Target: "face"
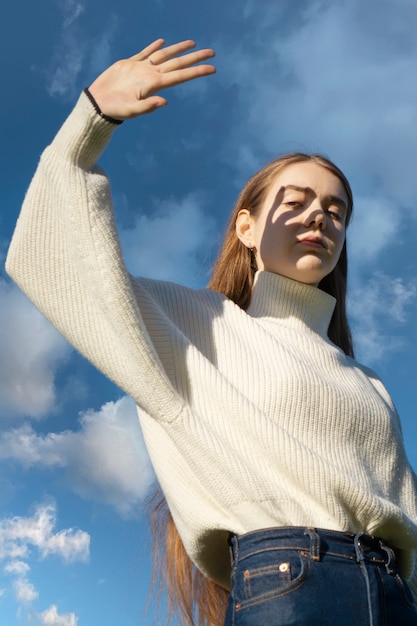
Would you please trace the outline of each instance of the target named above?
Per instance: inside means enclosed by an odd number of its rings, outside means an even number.
[[[268,191],[265,199],[256,216],[251,216],[248,208],[240,211],[236,224],[238,238],[249,248],[253,248],[257,263],[258,269],[275,273],[307,284],[316,285],[333,270],[337,263],[345,240],[345,224],[348,201],[342,182],[335,175],[319,164],[309,161],[289,165],[278,174]]]

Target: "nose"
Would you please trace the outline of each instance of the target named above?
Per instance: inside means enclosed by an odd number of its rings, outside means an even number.
[[[321,230],[325,227],[325,213],[322,205],[320,201],[317,199],[308,206],[308,207],[305,213],[304,223],[307,227],[320,229]]]

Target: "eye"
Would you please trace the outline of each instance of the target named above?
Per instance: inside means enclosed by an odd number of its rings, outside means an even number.
[[[285,204],[290,207],[295,208],[301,207],[302,206],[302,202],[293,200],[294,201],[286,201]]]
[[[337,208],[334,210],[330,208],[330,209],[327,210],[327,214],[332,218],[330,219],[340,222],[344,221],[343,220],[343,216]]]

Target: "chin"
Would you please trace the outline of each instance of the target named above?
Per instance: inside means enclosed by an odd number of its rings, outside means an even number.
[[[297,268],[297,271],[293,273],[293,278],[298,281],[316,286],[321,282],[321,280],[331,272],[331,270],[325,270],[321,265],[320,267],[306,268]]]

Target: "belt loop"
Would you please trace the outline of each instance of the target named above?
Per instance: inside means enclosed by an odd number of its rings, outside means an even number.
[[[360,539],[363,535],[365,533],[361,532],[355,535],[354,540],[354,545],[356,554],[357,562],[365,561],[364,560],[364,555],[362,547],[360,543]]]
[[[304,534],[310,536],[310,549],[311,557],[313,561],[320,561],[320,537],[316,529],[312,527],[307,527],[307,528]]]
[[[394,550],[387,545],[381,540],[379,540],[380,547],[387,555],[387,562],[385,563],[385,567],[388,574],[392,574],[393,572],[393,568],[389,566],[392,564],[390,563],[395,564],[395,558],[396,558]]]

